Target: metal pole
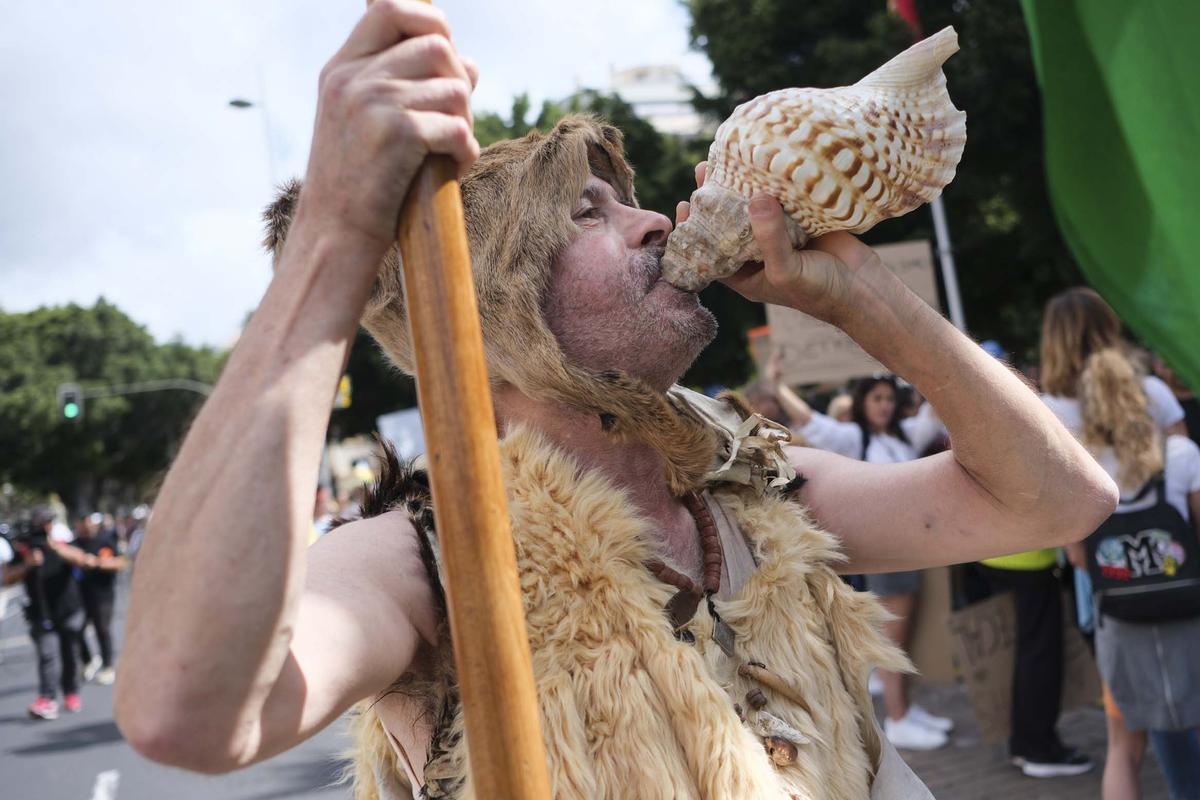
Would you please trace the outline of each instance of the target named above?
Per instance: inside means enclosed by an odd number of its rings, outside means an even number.
[[[956,268],[942,199],[940,195],[930,203],[933,220],[938,253],[951,321],[961,331],[966,331],[965,318],[957,279]]]
[[[93,387],[81,389],[83,396],[88,399],[103,397],[170,390],[177,390],[190,391],[206,396],[210,394],[213,387],[198,381],[187,379],[165,379],[128,384]]]

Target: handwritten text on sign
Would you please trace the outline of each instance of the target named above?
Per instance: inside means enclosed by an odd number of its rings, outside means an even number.
[[[793,309],[768,304],[767,315],[771,333],[771,345],[780,349],[780,363],[783,380],[789,384],[840,383],[852,378],[868,376],[883,370],[882,366],[869,356],[841,330]],[[940,310],[932,251],[928,240],[881,245],[873,248],[880,258],[910,289],[934,308]]]

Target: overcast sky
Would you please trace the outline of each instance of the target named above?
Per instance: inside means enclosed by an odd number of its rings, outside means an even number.
[[[0,308],[8,312],[70,302],[89,305],[102,294],[163,340],[179,335],[192,344],[228,345],[266,287],[270,269],[261,249],[259,214],[276,182],[304,171],[314,110],[317,73],[361,15],[363,0],[204,0],[99,0],[91,3],[18,0],[6,4],[0,32]],[[705,57],[687,51],[687,14],[676,0],[609,0],[603,3],[562,0],[517,0],[505,4],[442,0],[460,50],[482,65],[474,107],[507,113],[514,93],[529,92],[537,108],[543,98],[560,98],[579,86],[607,88],[610,68],[677,62],[696,83],[709,76]],[[257,107],[238,111],[227,104],[234,97],[254,101]]]

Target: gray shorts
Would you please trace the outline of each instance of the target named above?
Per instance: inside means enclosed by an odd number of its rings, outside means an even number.
[[[903,571],[899,572],[870,574],[865,575],[867,589],[872,592],[882,597],[896,595],[917,593],[920,586],[920,571]]]
[[[1098,623],[1095,634],[1096,658],[1100,673],[1123,716],[1127,727],[1132,730],[1182,730],[1200,726],[1200,618],[1154,624],[1137,624],[1104,617]]]

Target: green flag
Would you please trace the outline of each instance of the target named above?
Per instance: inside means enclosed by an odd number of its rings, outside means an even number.
[[[1144,342],[1161,354],[1189,385],[1200,393],[1200,2],[1191,0],[1022,0],[1042,92],[1047,177],[1058,225],[1086,276]]]

